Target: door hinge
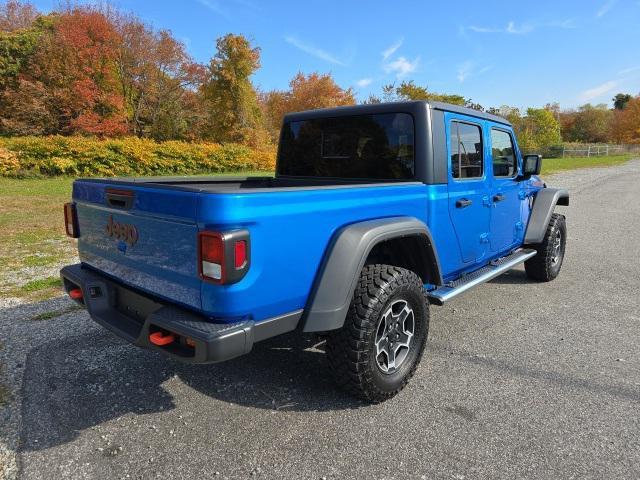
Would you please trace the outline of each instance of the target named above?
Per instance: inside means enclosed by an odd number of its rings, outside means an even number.
[[[488,243],[489,241],[489,233],[482,233],[480,236],[480,243]]]
[[[524,200],[527,196],[527,193],[523,190],[519,192],[518,197],[520,200]]]

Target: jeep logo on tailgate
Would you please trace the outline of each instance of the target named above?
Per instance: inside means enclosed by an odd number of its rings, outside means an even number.
[[[131,224],[119,223],[113,220],[113,218],[110,214],[109,219],[106,228],[106,232],[109,237],[113,237],[119,240],[125,241],[131,246],[135,245],[139,237],[137,229],[134,225]]]

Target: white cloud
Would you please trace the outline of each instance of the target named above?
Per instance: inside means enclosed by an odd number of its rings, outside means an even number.
[[[459,65],[458,68],[457,78],[460,83],[463,83],[467,78],[471,72],[471,70],[473,66],[471,61],[465,61],[465,62]]]
[[[482,27],[474,26],[470,26],[469,29],[470,30],[477,33],[498,33],[502,32],[502,29],[496,28]]]
[[[363,88],[369,86],[372,82],[373,80],[370,78],[365,78],[358,80],[356,83],[357,86]]]
[[[553,27],[565,29],[573,29],[577,28],[576,22],[574,18],[570,18],[560,21],[552,21],[545,25],[548,27]]]
[[[229,15],[220,5],[218,1],[214,0],[198,0],[196,1],[211,11],[228,19]]]
[[[460,83],[462,83],[468,79],[468,78],[484,74],[492,69],[494,65],[489,65],[476,69],[475,63],[470,60],[468,60],[458,65],[457,74],[457,78]]]
[[[468,27],[461,27],[461,33],[464,33],[465,29],[473,32],[482,34],[501,33],[520,35],[530,33],[539,28],[550,28],[573,29],[577,26],[574,18],[569,18],[564,20],[556,20],[544,23],[540,23],[524,22],[519,24],[514,21],[509,21],[504,28],[489,27],[483,26],[472,25]]]
[[[291,36],[285,37],[285,41],[300,50],[304,52],[328,62],[331,63],[343,66],[346,66],[346,63],[337,58],[330,53],[322,49],[306,43],[301,41],[295,37]]]
[[[613,90],[618,85],[618,81],[611,80],[602,84],[587,90],[583,91],[580,95],[580,100],[586,102],[590,101],[599,97]]]
[[[392,55],[402,46],[404,39],[401,39],[383,51],[381,53],[384,60],[388,59],[391,55]]]
[[[509,21],[505,27],[503,28],[488,27],[473,25],[468,27],[469,30],[476,33],[486,34],[491,33],[523,34],[529,33],[535,30],[535,26],[530,23],[523,23],[519,25],[513,21]]]
[[[620,75],[625,75],[629,73],[634,73],[632,72],[640,71],[640,66],[634,66],[636,67],[632,67],[621,70],[617,73]]]
[[[513,21],[509,21],[505,30],[506,33],[513,34],[524,34],[532,32],[535,29],[532,25],[524,23],[518,26]]]
[[[412,61],[407,60],[405,57],[401,56],[399,58],[392,62],[385,64],[384,67],[385,72],[390,73],[392,72],[396,74],[397,78],[399,79],[416,70],[420,60],[420,57],[417,57]]]
[[[221,2],[218,0],[195,0],[199,3],[211,11],[226,18],[230,18],[229,12],[221,6]],[[233,2],[240,6],[246,8],[244,9],[256,10],[256,11],[262,8],[256,4],[251,0],[233,0]]]
[[[603,16],[611,10],[617,1],[618,0],[607,0],[600,8],[596,13],[596,17],[599,18]]]

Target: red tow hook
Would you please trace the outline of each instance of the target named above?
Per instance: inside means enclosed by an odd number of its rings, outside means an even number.
[[[75,289],[71,289],[68,293],[70,297],[71,298],[75,300],[82,300],[83,296],[83,293],[81,289],[79,288],[73,288]]]
[[[175,341],[175,337],[173,333],[166,333],[159,331],[149,335],[149,339],[152,344],[159,346],[165,346],[170,344]]]

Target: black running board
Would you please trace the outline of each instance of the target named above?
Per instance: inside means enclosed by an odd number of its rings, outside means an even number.
[[[520,264],[537,254],[536,250],[530,249],[519,249],[509,255],[493,261],[481,268],[434,290],[428,292],[428,296],[431,303],[438,305],[442,305],[446,302],[467,291],[498,276]]]

